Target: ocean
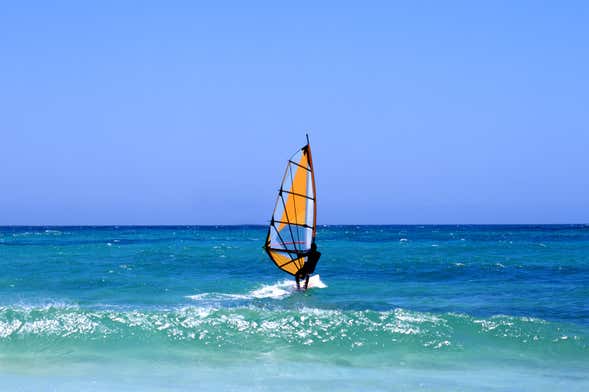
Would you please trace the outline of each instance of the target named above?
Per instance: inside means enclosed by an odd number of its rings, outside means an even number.
[[[322,256],[316,270],[324,287],[301,292],[294,290],[293,279],[275,267],[262,250],[267,228],[259,226],[73,227],[0,227],[0,391],[178,391],[182,390],[255,391],[589,391],[589,225],[427,226],[320,226],[317,232],[317,244]]]

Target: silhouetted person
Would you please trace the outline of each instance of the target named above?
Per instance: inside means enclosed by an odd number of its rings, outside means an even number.
[[[321,253],[317,251],[317,247],[315,243],[316,242],[312,242],[310,251],[307,254],[307,260],[304,264],[295,275],[297,289],[300,289],[300,279],[305,279],[305,291],[308,287],[309,277],[314,271],[316,267],[318,261],[321,256]]]

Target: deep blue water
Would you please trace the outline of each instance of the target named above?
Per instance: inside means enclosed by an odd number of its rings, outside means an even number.
[[[0,235],[0,387],[33,391],[47,387],[62,390],[192,389],[309,390],[332,388],[342,390],[552,390],[556,389],[587,390],[589,384],[589,226],[585,225],[506,226],[330,226],[318,228],[317,242],[323,255],[316,270],[326,287],[294,292],[291,277],[278,270],[262,250],[267,228],[256,226],[180,227],[1,227]]]

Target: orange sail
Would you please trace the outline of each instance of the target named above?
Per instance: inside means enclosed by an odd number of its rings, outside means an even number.
[[[273,262],[282,270],[293,275],[302,267],[306,260],[306,254],[310,249],[316,233],[316,197],[314,173],[310,146],[307,139],[307,144],[293,155],[289,160],[283,178],[270,224],[264,248]]]

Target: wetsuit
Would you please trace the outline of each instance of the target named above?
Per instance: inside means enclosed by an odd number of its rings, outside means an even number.
[[[307,254],[307,260],[304,264],[299,270],[295,276],[297,287],[299,287],[299,281],[302,277],[306,279],[305,284],[305,290],[308,287],[309,275],[313,273],[316,267],[318,261],[321,256],[321,253],[313,249]]]

